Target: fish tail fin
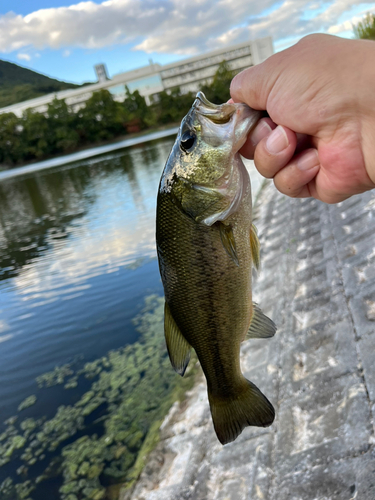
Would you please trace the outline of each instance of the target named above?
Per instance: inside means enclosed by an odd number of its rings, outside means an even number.
[[[212,418],[216,434],[220,442],[224,444],[234,441],[246,426],[253,426],[266,427],[271,425],[274,421],[275,413],[273,406],[257,387],[251,382],[244,378],[235,396],[214,396],[209,390],[208,394]]]

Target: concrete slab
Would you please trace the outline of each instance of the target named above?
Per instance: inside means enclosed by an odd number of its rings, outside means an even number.
[[[336,205],[326,205],[312,199],[292,199],[279,194],[270,182],[260,193],[254,210],[261,244],[262,269],[254,281],[254,299],[266,314],[273,318],[278,327],[276,337],[265,340],[250,340],[242,345],[241,369],[269,398],[275,406],[276,416],[274,424],[267,429],[246,428],[235,442],[222,447],[216,438],[211,421],[203,376],[185,402],[172,408],[161,429],[161,440],[131,493],[122,493],[121,499],[144,500],[375,500],[375,445],[373,416],[375,407],[375,262],[375,191],[369,192]]]

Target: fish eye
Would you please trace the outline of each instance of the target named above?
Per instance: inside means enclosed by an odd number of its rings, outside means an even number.
[[[181,138],[180,145],[180,147],[184,152],[189,153],[192,149],[195,144],[196,140],[196,135],[191,131],[188,131],[184,132]]]

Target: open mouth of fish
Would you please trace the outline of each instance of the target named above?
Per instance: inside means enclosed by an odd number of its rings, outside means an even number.
[[[192,109],[196,111],[203,116],[207,117],[213,122],[219,124],[224,124],[228,122],[236,111],[237,107],[232,103],[226,103],[218,105],[210,102],[206,97],[203,92],[199,91],[193,104]]]

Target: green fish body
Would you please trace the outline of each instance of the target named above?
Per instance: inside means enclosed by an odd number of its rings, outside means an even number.
[[[248,133],[259,119],[259,113],[242,104],[225,104],[217,106],[210,103],[200,92],[190,111],[183,121],[178,136],[163,172],[158,192],[156,237],[160,271],[165,293],[165,334],[168,351],[174,369],[183,376],[189,361],[191,346],[195,350],[207,380],[208,396],[215,430],[219,440],[224,444],[234,440],[247,425],[268,426],[274,421],[274,408],[258,388],[243,376],[240,367],[240,344],[247,337],[270,337],[276,332],[275,325],[252,302],[251,276],[253,262],[259,265],[259,244],[252,221],[251,185],[247,171],[238,153]]]

